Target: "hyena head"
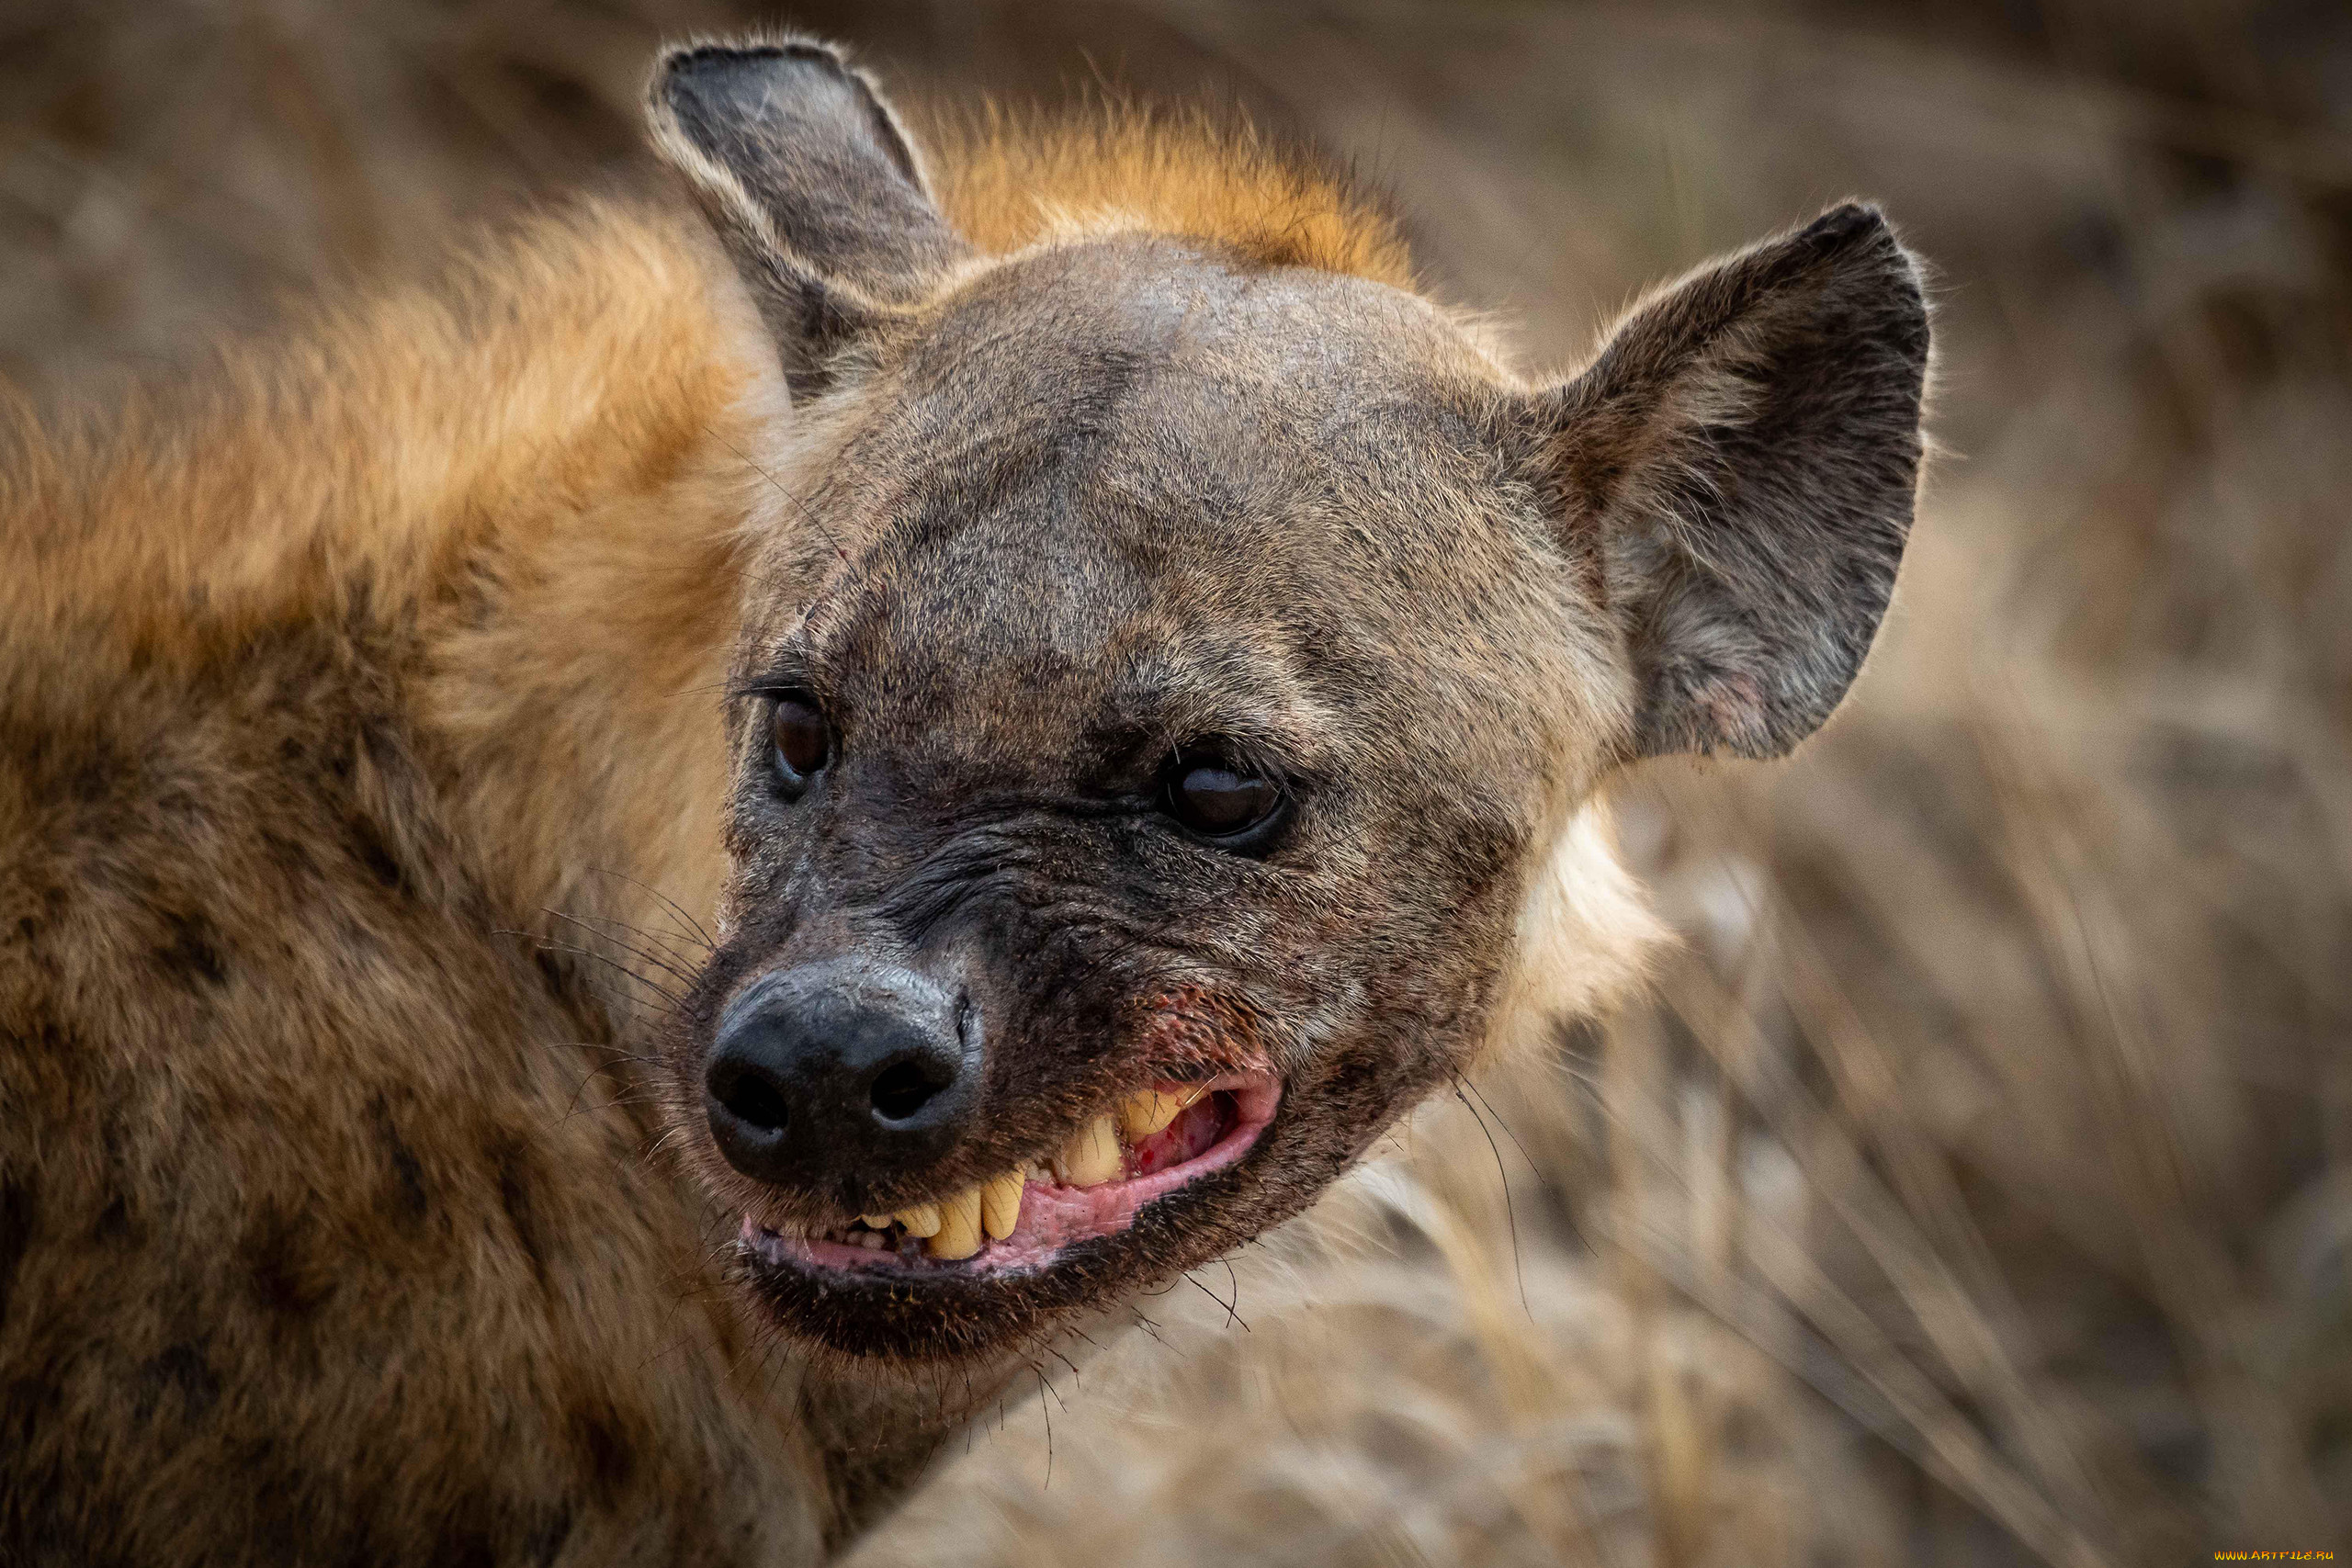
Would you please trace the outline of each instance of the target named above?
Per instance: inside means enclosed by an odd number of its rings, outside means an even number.
[[[912,144],[872,85],[820,44],[677,50],[651,92],[656,138],[727,244],[780,355],[794,405],[776,433],[774,514],[755,526],[728,719],[734,760],[720,946],[684,1007],[664,1062],[681,1138],[741,1230],[747,1286],[786,1334],[842,1354],[907,1365],[983,1359],[1231,1248],[1305,1206],[1404,1112],[1464,1068],[1544,964],[1584,975],[1622,962],[1645,922],[1589,819],[1591,793],[1611,768],[1664,751],[1779,755],[1821,723],[1851,682],[1888,599],[1912,511],[1928,331],[1917,270],[1874,211],[1851,206],[1702,271],[1634,311],[1581,375],[1550,386],[1518,379],[1447,312],[1400,288],[1216,243],[1098,223],[1006,254],[981,254],[941,216]]]

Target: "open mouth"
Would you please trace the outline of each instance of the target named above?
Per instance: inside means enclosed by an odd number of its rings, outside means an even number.
[[[1272,1121],[1280,1099],[1280,1082],[1269,1072],[1228,1074],[1202,1083],[1160,1082],[1125,1098],[1113,1111],[1091,1119],[1061,1150],[949,1197],[882,1214],[857,1216],[804,1233],[775,1229],[745,1217],[741,1240],[764,1261],[815,1269],[970,1274],[1035,1269],[1076,1242],[1125,1231],[1146,1206],[1242,1157]]]

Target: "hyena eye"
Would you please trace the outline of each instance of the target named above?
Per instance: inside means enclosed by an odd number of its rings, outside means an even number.
[[[830,758],[831,734],[822,714],[806,698],[786,694],[774,699],[770,726],[775,772],[787,795],[796,798],[807,788],[814,774],[823,768]]]
[[[1192,831],[1215,840],[1235,840],[1271,823],[1284,799],[1274,782],[1230,761],[1211,757],[1180,758],[1163,775],[1164,805],[1168,814]]]

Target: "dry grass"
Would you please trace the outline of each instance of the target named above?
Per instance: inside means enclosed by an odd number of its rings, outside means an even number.
[[[1679,8],[1342,3],[842,4],[801,10],[919,80],[975,78],[1022,90],[1099,73],[1169,92],[1208,79],[1359,155],[1420,216],[1423,254],[1458,297],[1510,311],[1537,359],[1572,360],[1611,305],[1644,282],[1857,190],[1882,197],[1944,270],[1939,466],[1883,646],[1849,711],[1788,768],[1657,769],[1626,790],[1628,840],[1689,941],[1647,1002],[1430,1109],[1313,1217],[1143,1307],[1155,1331],[1114,1336],[985,1431],[863,1552],[863,1562],[2181,1562],[2216,1548],[2352,1548],[2352,24],[2328,7],[2111,4]],[[0,21],[0,369],[45,390],[254,318],[322,275],[421,259],[458,216],[585,176],[633,177],[632,101],[650,38],[728,17],[650,4],[15,4]]]

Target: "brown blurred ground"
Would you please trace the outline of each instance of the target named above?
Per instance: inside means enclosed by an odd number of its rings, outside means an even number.
[[[1464,1104],[1432,1107],[1313,1218],[1143,1307],[1153,1321],[1007,1409],[864,1554],[863,1562],[2181,1563],[2220,1549],[2352,1549],[2352,24],[2342,6],[2100,1],[1753,6],[838,0],[790,15],[854,41],[906,90],[968,83],[1048,96],[1102,79],[1168,96],[1208,89],[1325,139],[1396,188],[1441,290],[1515,322],[1532,363],[1570,364],[1633,289],[1855,192],[1880,198],[1942,271],[1938,466],[1892,621],[1849,708],[1790,767],[1657,768],[1625,792],[1624,836],[1690,943],[1625,1017],[1481,1077],[1493,1144]],[[633,105],[654,39],[768,14],[650,0],[0,0],[0,370],[43,396],[86,395],[334,278],[424,265],[465,219],[580,184],[643,179]]]

